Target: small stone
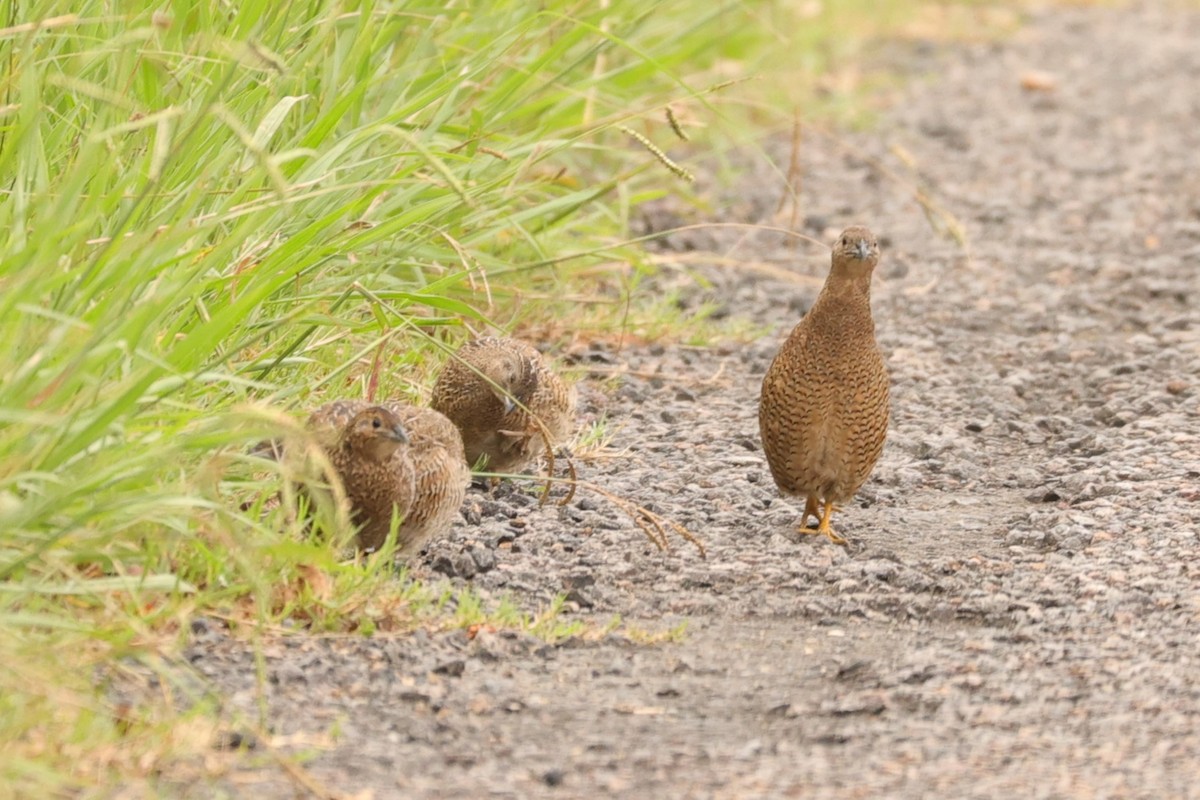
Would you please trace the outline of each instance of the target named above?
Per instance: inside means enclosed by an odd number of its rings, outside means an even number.
[[[589,587],[595,585],[595,577],[592,573],[586,572],[575,572],[562,578],[562,584],[564,589],[577,589]]]
[[[823,713],[834,716],[866,715],[871,716],[882,714],[887,708],[884,696],[876,691],[855,693],[838,699],[822,703],[821,709]]]
[[[564,598],[566,602],[576,604],[579,608],[588,609],[593,608],[595,604],[592,599],[578,589],[571,589],[566,593]]]
[[[219,750],[252,750],[257,748],[258,743],[257,739],[252,733],[235,730],[224,730],[217,733],[212,744],[213,748]]]
[[[461,659],[456,659],[439,664],[433,670],[434,673],[451,677],[460,677],[464,674],[465,668],[465,661]]]
[[[1032,547],[1042,549],[1054,547],[1055,541],[1052,535],[1043,531],[1025,530],[1017,529],[1009,532],[1005,538],[1005,546],[1015,546]]]
[[[496,561],[494,552],[490,549],[480,546],[475,546],[470,548],[469,552],[471,558],[474,562],[478,573],[485,573],[490,571],[496,567]]]
[[[859,679],[870,671],[870,662],[865,660],[857,660],[840,667],[835,675],[835,679],[842,681]]]
[[[830,221],[827,216],[819,214],[806,214],[804,220],[804,225],[807,230],[813,231],[823,235],[830,225]]]
[[[433,560],[430,566],[433,571],[451,577],[456,576],[454,564],[448,556],[443,554],[438,554]]]
[[[299,666],[290,662],[286,662],[278,665],[269,675],[269,682],[273,684],[280,685],[291,683],[307,683],[307,677],[303,669]]]
[[[740,749],[735,756],[739,760],[747,761],[755,759],[763,752],[764,748],[762,741],[759,739],[752,739],[744,744]]]

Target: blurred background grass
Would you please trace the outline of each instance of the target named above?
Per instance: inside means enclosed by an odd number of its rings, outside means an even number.
[[[247,443],[291,424],[289,414],[334,397],[374,395],[421,399],[443,351],[474,331],[531,329],[562,342],[597,331],[677,338],[695,324],[637,287],[653,267],[630,236],[630,215],[642,202],[689,189],[684,177],[690,157],[749,142],[804,118],[862,123],[869,115],[861,55],[882,38],[992,36],[1020,22],[1014,7],[966,2],[751,0],[744,2],[455,2],[169,3],[84,0],[74,3],[0,1],[0,556],[0,797],[102,792],[119,783],[150,791],[157,778],[211,775],[212,708],[160,687],[157,702],[119,703],[110,689],[128,665],[158,665],[178,649],[196,618],[219,618],[254,637],[279,624],[371,634],[419,625],[468,625],[486,616],[468,596],[450,602],[377,563],[341,563],[327,540],[300,537],[288,501],[264,515],[260,501],[280,487],[279,477],[257,475],[242,454]],[[549,631],[555,608],[540,617],[494,608],[500,622]],[[667,109],[691,141],[677,139]]]

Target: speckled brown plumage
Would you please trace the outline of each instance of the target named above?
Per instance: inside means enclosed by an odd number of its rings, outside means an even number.
[[[433,387],[431,405],[451,420],[461,432],[468,463],[475,465],[484,457],[484,469],[491,472],[510,473],[524,469],[544,452],[544,443],[536,418],[545,429],[553,446],[567,439],[574,431],[575,393],[550,368],[537,350],[526,342],[510,338],[487,337],[469,341],[448,361]]]
[[[352,505],[354,521],[360,526],[358,541],[363,549],[378,549],[384,542],[389,531],[393,507],[403,517],[397,533],[397,554],[406,555],[417,551],[435,536],[447,531],[462,504],[470,476],[458,431],[452,423],[436,411],[393,401],[375,405],[365,401],[351,400],[330,403],[313,413],[307,425],[330,455],[330,461],[337,470]],[[405,443],[385,458],[356,445],[360,417],[383,414],[407,434]]]
[[[325,450],[333,467],[337,472],[350,503],[352,520],[359,527],[358,541],[361,548],[372,549],[382,545],[390,528],[393,511],[406,519],[414,499],[414,483],[410,440],[401,420],[392,410],[362,401],[333,401],[310,414],[307,426]]]
[[[846,543],[829,525],[833,506],[851,499],[870,474],[880,456],[886,435],[889,415],[889,381],[875,338],[869,298],[871,276],[880,256],[877,241],[867,228],[856,226],[845,229],[833,247],[831,271],[812,308],[796,326],[770,366],[763,381],[759,417],[763,445],[774,481],[784,494],[805,497],[806,505],[800,531],[827,535],[834,543]],[[818,528],[808,528],[809,516],[819,517]]]
[[[462,439],[457,427],[442,414],[432,409],[390,402],[383,404],[401,419],[409,435],[415,499],[400,529],[398,551],[402,554],[416,553],[433,538],[447,531],[459,514],[470,480],[470,469],[466,461]]]

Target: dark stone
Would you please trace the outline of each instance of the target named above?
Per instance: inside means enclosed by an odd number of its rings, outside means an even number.
[[[432,670],[436,674],[457,678],[462,676],[465,670],[465,661],[461,659],[455,659],[438,665]]]

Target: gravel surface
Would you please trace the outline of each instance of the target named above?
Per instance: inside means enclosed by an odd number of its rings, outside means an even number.
[[[813,299],[828,266],[828,250],[745,229],[719,228],[668,236],[664,250],[689,254],[709,288],[671,271],[660,282],[685,287],[684,303],[718,302],[721,313],[751,317],[769,332],[749,344],[604,348],[583,343],[561,359],[567,366],[604,371],[580,382],[582,421],[605,417],[613,435],[606,448],[579,456],[580,476],[686,526],[705,542],[707,559],[677,537],[663,554],[612,503],[584,490],[568,506],[539,508],[530,490],[473,491],[451,538],[433,545],[416,572],[533,609],[566,591],[570,618],[621,619],[654,632],[687,621],[683,642],[645,645],[620,635],[553,646],[523,635],[485,631],[371,639],[298,636],[266,644],[270,719],[277,736],[322,743],[308,766],[315,777],[348,796],[413,797],[1200,797],[1200,140],[1200,14],[1146,6],[1134,10],[1074,9],[1037,14],[1006,43],[905,50],[898,63],[918,75],[871,132],[834,137],[810,131],[803,144],[800,216],[805,233],[829,243],[846,224],[864,221],[880,236],[884,254],[874,292],[875,317],[893,383],[893,419],[883,459],[859,497],[834,518],[850,547],[793,534],[801,506],[778,496],[760,450],[756,417],[760,379],[779,344]],[[776,224],[780,174],[760,153],[743,157],[737,186],[710,188],[715,210],[705,219],[667,205],[646,214],[648,229],[706,220]],[[230,709],[255,709],[253,652],[216,625],[200,625],[187,657],[220,688]],[[292,797],[295,787],[272,769],[234,776],[223,790],[237,796]],[[919,186],[968,232],[970,253],[931,224],[913,190]],[[763,144],[775,164],[788,164],[790,141]],[[1026,89],[1021,76],[1032,70],[1047,74]]]

